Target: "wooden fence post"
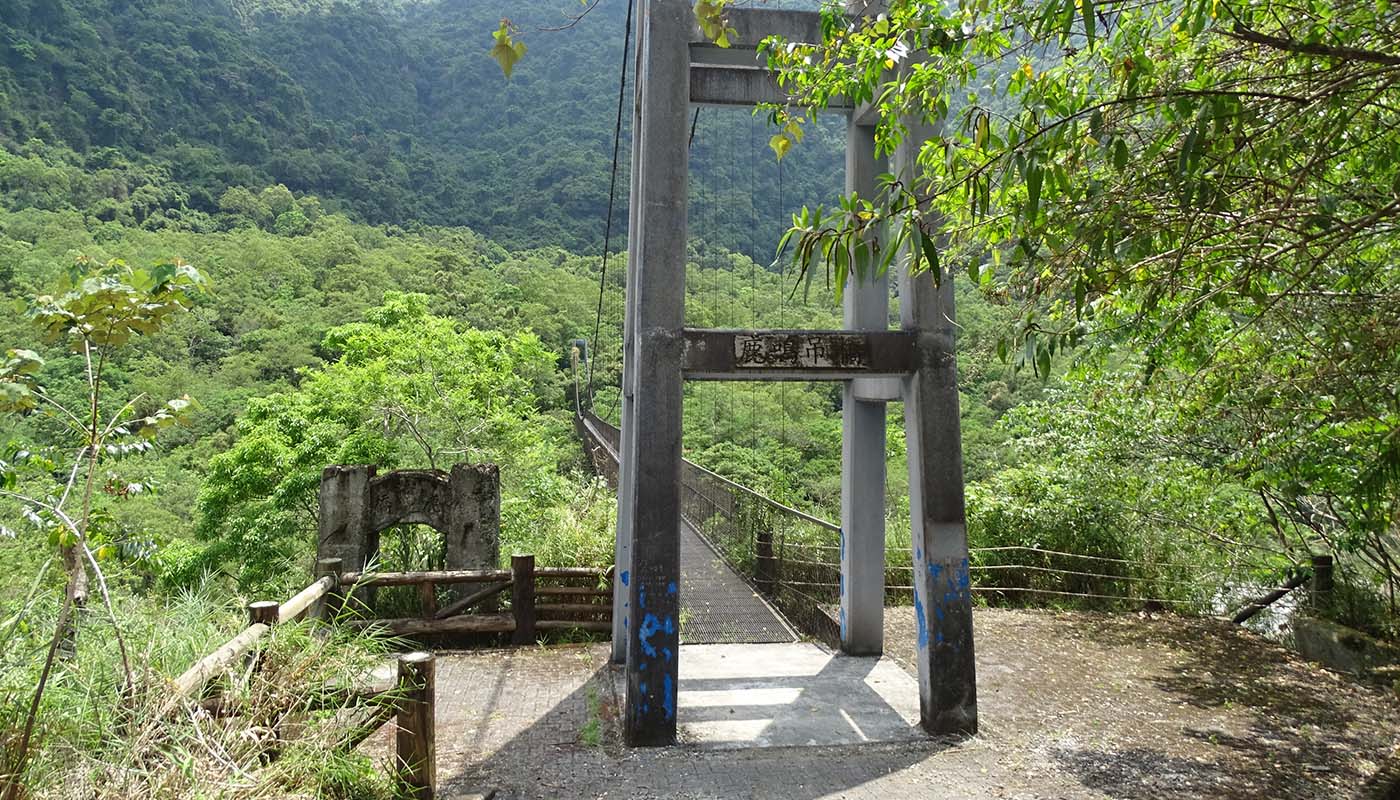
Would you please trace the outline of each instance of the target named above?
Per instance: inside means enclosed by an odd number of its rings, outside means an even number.
[[[315,617],[324,622],[331,622],[339,613],[343,603],[343,589],[340,577],[342,573],[343,559],[339,558],[323,558],[316,561],[315,574],[316,579],[329,576],[334,578],[334,584],[317,605]]]
[[[259,624],[276,625],[279,620],[279,603],[272,601],[256,601],[248,604],[247,608],[250,625]]]
[[[512,643],[518,645],[532,644],[535,639],[535,582],[534,567],[535,557],[531,555],[512,555],[512,611],[514,616],[515,628],[512,638]]]
[[[400,778],[414,800],[432,800],[435,792],[435,658],[430,652],[415,652],[400,656],[398,664],[398,687],[402,694],[397,711],[396,766]]]
[[[272,601],[256,601],[248,604],[247,609],[249,621],[249,625],[263,624],[272,627],[279,623],[279,603]],[[254,651],[252,663],[252,673],[260,672],[262,664],[262,654],[260,649]]]
[[[436,596],[436,584],[430,581],[419,584],[419,589],[421,612],[424,619],[431,619],[435,617],[438,610],[438,606]]]
[[[1334,584],[1334,557],[1330,554],[1314,554],[1311,559],[1312,572],[1311,587],[1311,599],[1313,609],[1324,611],[1329,608]]]

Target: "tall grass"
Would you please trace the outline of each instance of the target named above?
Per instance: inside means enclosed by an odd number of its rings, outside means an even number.
[[[243,666],[218,679],[223,699],[241,709],[239,716],[220,716],[172,696],[171,679],[245,626],[242,604],[208,586],[169,598],[155,599],[124,595],[114,597],[118,621],[134,659],[138,685],[124,691],[111,622],[89,611],[80,616],[75,655],[58,662],[39,708],[31,756],[21,781],[28,798],[208,798],[251,799],[326,798],[374,800],[395,797],[395,785],[367,759],[336,746],[343,733],[334,711],[311,711],[304,701],[312,687],[348,686],[361,681],[386,654],[385,643],[333,630],[313,632],[308,624],[279,625],[260,645],[257,671]],[[12,772],[17,744],[58,610],[52,601],[34,608],[8,632],[11,643],[0,656],[0,743],[4,743],[4,772]]]

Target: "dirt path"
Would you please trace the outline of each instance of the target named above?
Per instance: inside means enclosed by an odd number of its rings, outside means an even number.
[[[1184,618],[981,609],[976,617],[982,740],[1030,771],[1066,774],[1109,797],[1297,798],[1347,797],[1370,777],[1400,740],[1400,701],[1395,694],[1366,686],[1305,662],[1289,651],[1226,623]],[[911,609],[886,610],[887,653],[913,669],[914,616]]]

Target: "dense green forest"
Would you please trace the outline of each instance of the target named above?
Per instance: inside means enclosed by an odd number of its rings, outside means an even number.
[[[381,2],[362,0],[315,3],[207,0],[113,3],[90,0],[7,0],[0,18],[0,148],[12,155],[0,169],[0,186],[30,207],[61,208],[75,202],[101,219],[122,219],[145,227],[207,230],[204,219],[189,212],[219,213],[228,189],[285,185],[298,194],[309,193],[362,222],[403,226],[466,226],[508,247],[558,246],[577,253],[598,251],[607,204],[625,5],[605,2],[566,31],[538,31],[566,23],[569,6],[550,2]],[[784,165],[788,198],[830,198],[839,188],[843,131],[834,115]],[[724,129],[706,130],[692,153],[696,172],[726,176],[726,206],[738,209],[753,197],[731,147],[767,135],[741,117]],[[508,15],[538,46],[507,82],[482,45],[482,34]],[[776,170],[764,170],[759,179],[768,205],[756,211],[761,240],[772,243],[786,220],[777,207]],[[741,213],[713,232],[717,243],[751,253],[750,213]],[[73,192],[66,177],[30,174],[61,163],[106,179]],[[70,148],[76,157],[23,149],[33,140]],[[627,187],[625,157],[619,186]],[[616,217],[625,233],[626,211]]]
[[[65,652],[37,714],[31,796],[137,796],[157,783],[196,797],[204,745],[175,725],[154,754],[119,736],[114,696],[131,690],[129,651],[155,676],[176,674],[239,628],[244,600],[287,596],[310,579],[318,479],[328,463],[376,463],[382,470],[492,461],[502,466],[502,554],[533,552],[544,565],[610,563],[616,499],[588,467],[571,425],[576,401],[617,419],[627,198],[618,200],[607,272],[602,259],[625,4],[605,1],[570,25],[571,2],[447,0],[0,0],[0,299],[15,311],[0,316],[0,738],[8,777],[48,653]],[[1164,586],[1192,583],[1183,562],[1219,578],[1190,609],[1215,613],[1227,579],[1267,586],[1319,549],[1340,555],[1335,617],[1379,635],[1396,636],[1395,441],[1394,248],[1385,240],[1296,293],[1288,284],[1252,273],[1236,294],[1224,267],[1154,281],[1151,224],[1124,233],[1116,251],[1151,263],[1088,275],[1062,272],[1112,248],[1080,242],[1070,221],[1055,229],[1039,204],[1070,216],[1101,197],[1105,174],[1079,198],[1072,158],[1057,151],[1006,166],[1008,188],[941,199],[949,218],[969,212],[945,251],[957,280],[958,364],[970,538],[975,548],[1021,547],[1151,563]],[[694,121],[687,298],[689,325],[837,328],[841,313],[822,279],[803,287],[797,265],[773,254],[795,208],[835,203],[842,184],[844,123],[818,115],[785,159],[774,159],[766,118],[706,108]],[[833,385],[688,385],[684,441],[688,458],[784,502],[830,519],[840,518],[840,388]],[[286,755],[242,796],[380,797],[394,792],[362,759],[332,758],[313,747]],[[387,646],[371,638],[321,639],[290,625],[272,650],[279,674],[325,676],[363,668]],[[890,545],[906,545],[909,513],[902,415],[894,403],[888,423]],[[955,148],[987,148],[1014,138],[957,97],[970,134],[946,139],[946,170],[963,169]],[[503,15],[531,47],[508,81],[486,50]],[[396,567],[431,568],[435,554],[406,527],[383,554]],[[101,579],[85,608],[72,610],[69,574],[90,572]],[[996,228],[974,244],[956,237],[1010,218],[1035,220],[1035,230]],[[1001,602],[1097,606],[1090,598],[1066,599],[1052,594]],[[831,216],[832,229],[848,235],[877,215]],[[1021,68],[1042,81],[1061,48]],[[1128,171],[1116,144],[1103,138],[1112,169]],[[1315,213],[1299,225],[1315,231],[1341,230]],[[590,341],[579,373],[570,353],[577,338]],[[1063,98],[1051,92],[1036,107],[1064,113]],[[1340,295],[1348,301],[1319,313],[1312,302]],[[800,87],[838,79],[797,73]],[[1128,202],[1105,216],[1147,213]],[[1113,294],[1117,280],[1149,295]],[[1138,192],[1171,182],[1146,175]],[[627,131],[618,185],[625,196]]]

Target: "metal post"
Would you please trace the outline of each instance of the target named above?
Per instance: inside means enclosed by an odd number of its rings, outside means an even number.
[[[856,381],[846,381],[843,388],[842,437],[841,578],[839,621],[842,651],[851,655],[879,655],[883,648],[885,504],[886,466],[885,462],[886,404],[883,400],[862,400],[858,395]],[[847,330],[887,330],[889,319],[889,285],[887,276],[868,276],[861,283],[853,275],[845,294],[844,319]],[[876,176],[881,170],[875,153],[874,129],[852,121],[848,123],[846,163],[846,191],[858,192],[862,198],[873,199],[876,193]]]
[[[929,271],[913,277],[905,267],[900,276],[900,300],[903,328],[918,332],[917,368],[905,381],[904,395],[912,530],[917,649],[922,727],[932,734],[972,734],[978,730],[972,612],[956,368],[954,291],[951,273],[937,282]],[[918,174],[917,154],[922,143],[933,134],[924,126],[911,123],[907,137],[895,154],[896,173],[909,182]]]
[[[688,131],[689,39],[696,23],[688,0],[648,0],[644,7],[640,48],[643,56],[636,86],[641,108],[638,194],[632,200],[638,216],[634,237],[640,247],[640,258],[634,270],[635,288],[630,294],[634,356],[629,378],[634,390],[628,427],[636,429],[623,458],[631,467],[621,494],[631,516],[632,548],[626,612],[630,617],[626,663],[625,734],[628,745],[653,746],[675,743],[679,645],[679,555],[682,381],[681,371],[687,219]]]

